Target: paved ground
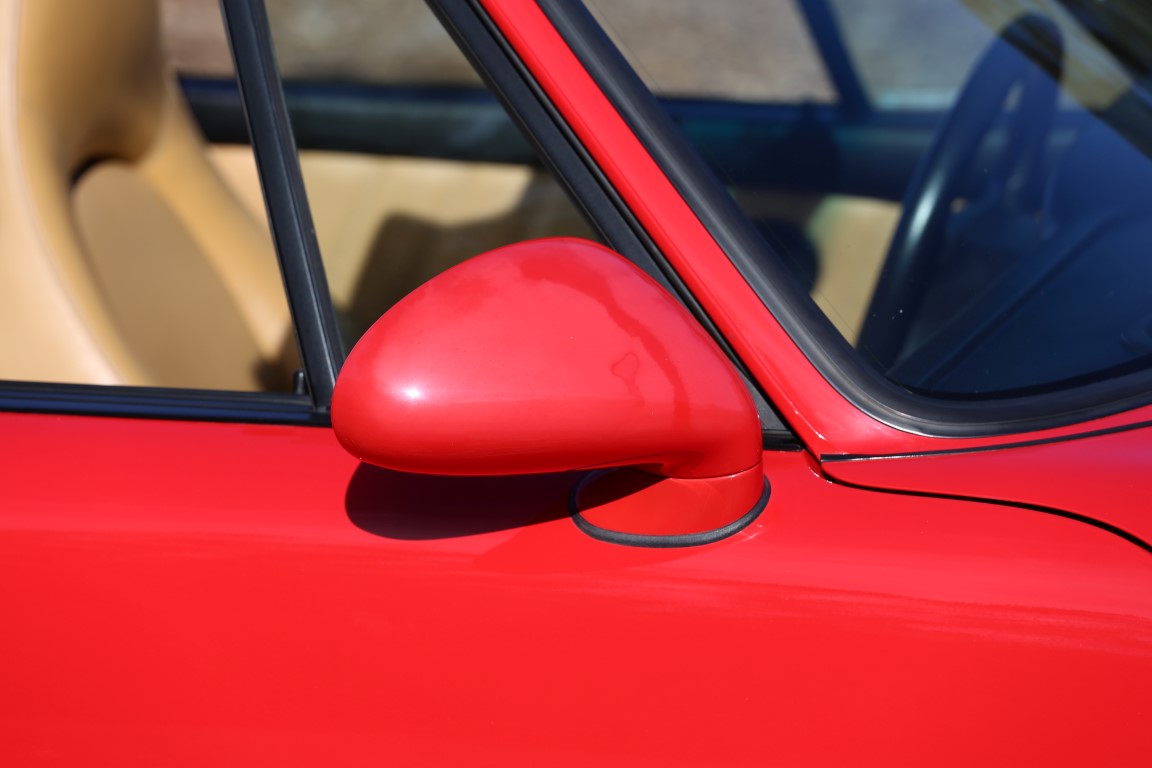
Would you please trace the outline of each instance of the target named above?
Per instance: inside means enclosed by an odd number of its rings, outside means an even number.
[[[685,93],[707,93],[720,87],[736,95],[829,98],[831,91],[791,0],[731,3],[719,14],[716,4],[691,0],[600,0],[592,5],[632,48],[633,59],[666,90]],[[266,0],[282,67],[289,76],[340,77],[378,81],[475,82],[471,69],[421,0]],[[231,71],[216,0],[163,0],[166,35],[174,57],[183,70],[216,75]],[[722,40],[715,48],[727,52],[723,84],[717,83],[715,66],[704,66],[692,54]]]
[[[689,95],[723,94],[753,100],[830,100],[834,94],[793,0],[586,0],[615,33],[622,48],[661,92]],[[476,82],[470,69],[422,0],[266,0],[283,71],[290,77],[348,78],[380,82]],[[894,99],[922,99],[962,80],[989,32],[963,7],[967,5],[998,16],[1017,13],[1024,4],[1048,5],[1053,0],[831,0],[843,29],[850,33],[853,58],[880,81],[890,84]],[[161,0],[170,50],[183,70],[217,75],[231,70],[217,0]],[[929,39],[933,41],[916,51],[909,43]]]

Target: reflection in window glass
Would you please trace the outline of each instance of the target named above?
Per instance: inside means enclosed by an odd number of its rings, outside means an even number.
[[[824,30],[819,52],[843,46],[872,103],[863,111],[803,101],[747,103],[737,87],[714,86],[712,103],[664,101],[665,107],[805,291],[867,362],[910,391],[954,398],[1000,397],[1056,390],[1140,370],[1152,364],[1152,263],[1146,257],[1152,233],[1152,100],[1149,96],[1152,13],[1144,3],[1096,3],[1079,0],[900,0],[893,2],[830,0],[837,23]],[[717,35],[699,34],[696,47],[666,46],[666,52],[720,84],[742,82],[744,62],[732,63],[753,6],[769,20],[779,4],[729,1],[708,6]],[[663,44],[655,29],[620,25],[611,30],[627,51]],[[641,15],[646,3],[624,0],[600,17],[610,27],[624,5]],[[636,55],[654,90],[662,89],[661,72],[652,73]],[[799,81],[812,69],[802,62],[794,72]],[[803,15],[784,13],[780,23]],[[787,72],[787,60],[772,63]]]
[[[792,0],[734,3],[718,8],[718,4],[679,0],[663,0],[659,2],[617,2],[613,0],[591,0],[587,4],[629,60],[654,91],[664,96],[697,98],[712,97],[754,102],[785,101],[831,102],[836,94],[804,22],[802,9]]]
[[[382,84],[481,86],[481,80],[422,0],[327,0],[270,0],[267,5],[282,76],[287,82],[299,79]]]
[[[956,0],[948,3],[935,0],[902,0],[899,13],[893,13],[891,4],[884,0],[830,0],[849,51],[875,107],[884,110],[943,110],[949,107],[981,54],[998,32],[1024,13],[1038,13],[1059,27],[1066,51],[1061,93],[1065,107],[1076,103],[1096,109],[1105,108],[1127,88],[1128,77],[1117,64],[1118,39],[1111,52],[1095,37],[1091,26],[1078,22],[1072,10],[1078,4],[1051,0]]]
[[[830,0],[851,57],[856,64],[870,100],[879,109],[941,110],[948,107],[979,54],[991,37],[989,29],[962,4],[932,0],[901,0],[897,9],[889,0]]]

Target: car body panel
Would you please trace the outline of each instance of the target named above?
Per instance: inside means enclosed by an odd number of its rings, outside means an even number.
[[[1152,456],[1149,427],[1145,425],[1121,431],[1090,435],[1073,440],[1027,444],[996,450],[824,462],[824,471],[837,480],[867,487],[998,500],[1071,512],[1107,524],[1142,541],[1146,547],[1152,546],[1152,510],[1147,501],[1152,495],[1152,476],[1147,469]]]
[[[656,551],[595,541],[578,530],[567,514],[566,495],[579,475],[455,479],[394,473],[359,465],[339,447],[329,429],[6,414],[0,428],[21,451],[8,451],[0,546],[3,680],[0,732],[10,764],[380,763],[697,765],[778,759],[790,763],[915,759],[958,764],[977,759],[1128,763],[1144,746],[1140,733],[1152,712],[1152,558],[1120,537],[1077,521],[1032,510],[847,488],[827,481],[804,452],[766,452],[763,461],[774,492],[760,520],[729,539],[700,547]]]
[[[1123,533],[1149,540],[1141,506],[1148,489],[1147,408],[1027,435],[947,439],[900,431],[861,412],[822,377],[763,304],[532,1],[481,1],[596,162],[801,439],[804,446],[761,453],[771,497],[757,520],[729,538],[700,546],[656,549],[593,540],[572,522],[570,500],[583,473],[467,478],[397,473],[362,464],[342,449],[330,427],[0,412],[0,617],[1,744],[5,764],[549,765],[876,764],[1128,764],[1144,762],[1152,700],[1152,557]]]

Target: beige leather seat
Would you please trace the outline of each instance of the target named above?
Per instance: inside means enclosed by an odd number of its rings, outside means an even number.
[[[158,10],[152,0],[0,0],[0,379],[254,390],[287,387],[296,351],[275,257],[265,226],[240,203],[215,170],[160,50]]]

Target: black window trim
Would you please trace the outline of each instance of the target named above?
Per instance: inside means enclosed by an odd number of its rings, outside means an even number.
[[[316,410],[327,412],[337,376],[345,356],[321,258],[275,56],[264,0],[220,0],[221,7],[236,69],[236,78],[246,115],[269,220],[308,385]]]
[[[805,293],[796,286],[779,256],[755,229],[680,132],[589,11],[577,0],[537,0],[538,4],[608,98],[771,313],[829,383],[859,409],[889,426],[913,433],[941,437],[977,437],[1005,435],[1064,426],[1126,411],[1152,402],[1152,371],[1144,371],[1056,392],[984,401],[951,401],[909,393],[864,362]]]
[[[200,390],[134,386],[78,384],[47,382],[0,381],[0,412],[47,413],[214,422],[234,422],[313,426],[328,425],[327,415],[317,412],[309,396],[289,393],[249,392],[226,390]]]

